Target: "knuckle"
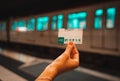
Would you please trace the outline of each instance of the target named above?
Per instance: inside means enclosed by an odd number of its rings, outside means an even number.
[[[79,61],[75,60],[77,61],[74,61],[74,66],[77,67],[79,66]]]
[[[67,47],[67,49],[71,49],[72,48],[69,44]]]

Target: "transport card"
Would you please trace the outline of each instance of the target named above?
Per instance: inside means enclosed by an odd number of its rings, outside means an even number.
[[[81,28],[77,29],[60,29],[58,32],[58,44],[66,44],[70,42],[70,41],[73,42],[75,43],[73,44],[82,44],[83,33],[83,29]]]

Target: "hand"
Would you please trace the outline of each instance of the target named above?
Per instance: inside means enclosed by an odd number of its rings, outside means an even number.
[[[57,58],[49,65],[48,65],[42,73],[36,80],[37,81],[44,81],[42,80],[47,81],[52,81],[57,75],[62,73],[73,69],[79,66],[79,51],[78,53],[76,46],[72,43],[74,42],[69,42],[69,43],[66,48],[66,50],[61,54],[63,55],[61,55]]]
[[[73,69],[79,66],[79,51],[78,53],[76,46],[72,43],[74,42],[69,42],[69,43],[66,48],[66,49],[63,54],[58,57],[58,58],[53,61],[51,65],[55,67],[56,67],[57,73],[59,74]]]

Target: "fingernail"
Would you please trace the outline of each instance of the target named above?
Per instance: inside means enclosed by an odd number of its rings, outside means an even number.
[[[69,42],[69,45],[73,45],[73,42]]]

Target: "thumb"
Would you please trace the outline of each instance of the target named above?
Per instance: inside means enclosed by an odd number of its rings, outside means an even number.
[[[65,53],[70,54],[73,48],[73,42],[69,42],[69,43],[66,48]]]

